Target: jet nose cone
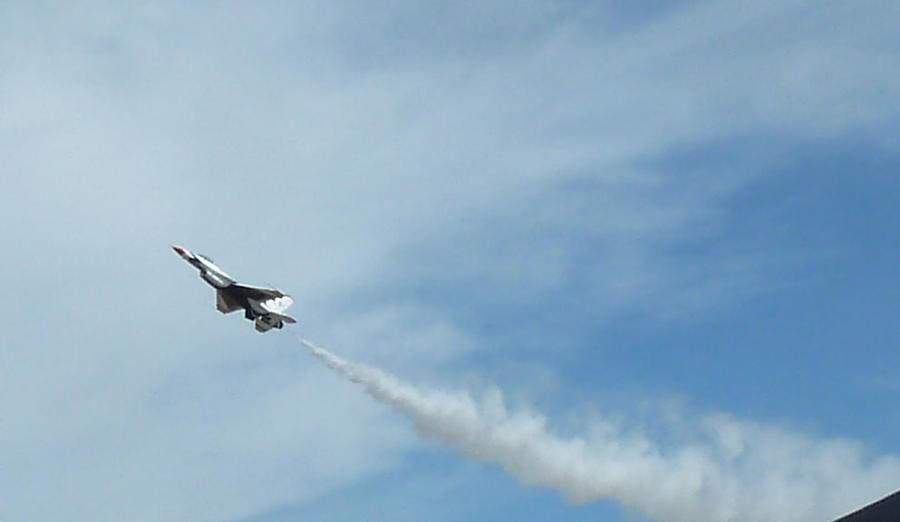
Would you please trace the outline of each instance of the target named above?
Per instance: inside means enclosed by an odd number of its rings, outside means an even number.
[[[172,245],[173,250],[179,255],[183,257],[185,256],[185,250],[181,247],[177,245]]]

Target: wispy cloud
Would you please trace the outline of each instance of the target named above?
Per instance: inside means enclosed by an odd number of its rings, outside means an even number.
[[[261,284],[270,281],[295,294],[301,325],[317,338],[376,350],[373,359],[414,372],[443,365],[485,344],[463,317],[510,309],[514,332],[531,326],[514,314],[529,305],[544,313],[580,313],[572,332],[626,310],[654,318],[676,310],[710,310],[779,282],[769,241],[781,246],[778,233],[742,236],[729,227],[729,203],[765,176],[785,142],[862,131],[896,143],[899,57],[894,48],[897,7],[891,2],[845,5],[771,1],[738,7],[694,1],[639,15],[616,3],[495,1],[468,4],[389,2],[376,11],[367,2],[273,2],[224,8],[217,3],[11,2],[0,4],[0,114],[2,281],[8,298],[0,304],[3,431],[0,512],[21,519],[130,519],[211,520],[252,512],[381,470],[392,466],[391,456],[414,444],[372,406],[328,382],[294,383],[309,376],[269,338],[249,337],[242,321],[217,316],[206,288],[193,288],[166,246],[175,241],[212,255],[237,277]],[[749,135],[760,141],[742,160],[684,168],[670,159],[685,150],[713,150]],[[323,396],[358,414],[350,425],[335,421],[322,406]],[[318,430],[332,434],[327,441],[291,437]],[[312,454],[321,459],[312,475],[300,463]],[[59,491],[55,503],[45,502],[46,491]],[[285,407],[305,413],[283,416]]]

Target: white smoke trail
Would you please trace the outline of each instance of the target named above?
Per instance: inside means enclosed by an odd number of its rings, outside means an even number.
[[[590,438],[560,437],[549,430],[544,416],[527,412],[509,413],[499,392],[478,403],[466,393],[450,393],[413,387],[377,369],[349,362],[300,337],[300,341],[327,366],[346,379],[361,384],[372,397],[410,417],[420,434],[443,443],[469,457],[498,464],[521,483],[555,488],[576,504],[611,498],[654,519],[675,522],[827,521],[846,513],[891,491],[900,485],[900,459],[890,456],[867,460],[861,444],[844,440],[817,440],[768,426],[738,421],[722,415],[698,420],[702,435],[680,446],[666,449],[643,436],[624,432],[610,423],[597,421]]]

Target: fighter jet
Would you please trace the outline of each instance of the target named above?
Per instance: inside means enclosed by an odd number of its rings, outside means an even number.
[[[200,254],[195,254],[180,246],[172,245],[173,249],[179,256],[199,270],[201,278],[216,290],[216,309],[225,314],[244,308],[245,318],[255,322],[255,329],[262,333],[274,328],[281,329],[285,323],[296,323],[295,319],[283,313],[294,303],[291,297],[275,289],[264,288],[238,284],[210,259]]]

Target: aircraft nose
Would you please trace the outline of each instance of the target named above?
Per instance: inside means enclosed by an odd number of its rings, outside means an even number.
[[[173,250],[179,255],[183,257],[185,256],[185,250],[181,247],[177,245],[172,245]]]

